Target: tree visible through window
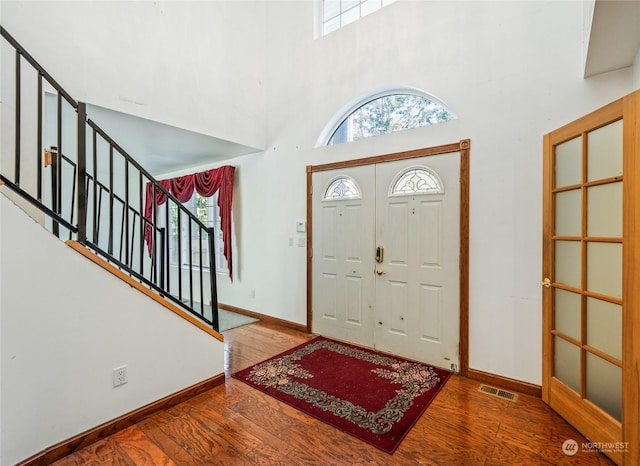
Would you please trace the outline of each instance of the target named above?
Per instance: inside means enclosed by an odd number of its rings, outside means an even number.
[[[441,104],[418,95],[408,94],[390,94],[370,100],[349,114],[336,129],[329,140],[327,145],[353,141],[359,139],[435,124],[453,119],[454,115]]]

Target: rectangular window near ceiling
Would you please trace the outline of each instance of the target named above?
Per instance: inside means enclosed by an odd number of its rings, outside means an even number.
[[[322,36],[326,35],[369,14],[382,8],[383,7],[396,1],[397,0],[322,0]]]
[[[178,206],[172,203],[170,207],[169,237],[170,263],[177,266],[180,261],[182,266],[189,266],[191,256],[191,266],[198,266],[202,257],[203,268],[209,268],[208,260],[209,250],[209,244],[206,236],[200,237],[200,230],[191,226],[191,248],[189,244],[189,225],[190,219],[185,215],[181,215],[178,222]],[[183,204],[193,215],[209,228],[214,228],[215,265],[217,273],[228,275],[228,268],[226,260],[223,254],[223,242],[221,226],[220,212],[217,204],[218,194],[205,198],[194,192],[193,197]]]

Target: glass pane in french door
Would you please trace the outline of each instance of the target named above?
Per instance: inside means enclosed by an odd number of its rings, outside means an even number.
[[[622,360],[622,195],[623,179],[622,168],[622,122],[619,120],[555,146],[552,195],[554,212],[553,241],[554,258],[553,297],[553,376],[579,395],[597,406],[620,422],[622,401],[621,388]]]

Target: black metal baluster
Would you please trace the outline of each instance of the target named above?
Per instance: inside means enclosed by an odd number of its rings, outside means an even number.
[[[42,97],[43,93],[42,82],[42,73],[38,72],[37,89],[38,96],[37,97],[37,158],[37,200],[41,202],[42,200],[42,188],[43,146],[42,132],[43,102]]]
[[[143,175],[142,171],[139,171],[139,210],[141,219],[140,220],[140,240],[139,242],[140,246],[139,250],[140,270],[140,275],[144,277],[144,260],[145,238],[146,220],[144,206],[144,194]]]
[[[86,217],[87,195],[85,188],[86,168],[86,104],[82,103],[78,103],[77,120],[77,174],[77,184],[75,176],[73,190],[74,193],[77,185],[78,193],[77,192],[78,200],[77,208],[78,210],[78,225],[77,240],[83,245],[86,241]],[[72,214],[73,216],[74,207],[72,203]],[[75,199],[74,195],[71,199]],[[73,220],[70,222],[73,224]]]
[[[133,213],[133,218],[131,228],[132,233],[132,237],[131,239],[132,245],[130,253],[130,267],[133,268],[134,251],[134,247],[133,245],[135,242],[136,220],[137,214],[134,210]]]
[[[16,48],[15,61],[15,117],[16,121],[15,126],[15,146],[14,177],[14,182],[18,187],[20,184],[21,154],[21,54],[20,50]]]
[[[152,230],[152,251],[150,280],[157,285],[157,236],[156,232],[157,220],[157,197],[158,187],[154,182],[153,189],[153,197]]]
[[[189,219],[188,227],[188,235],[189,241],[188,239],[189,249],[189,288],[190,306],[192,309],[194,305],[193,284],[193,269],[192,258],[193,254],[192,245],[193,240],[192,231],[192,219]]]
[[[162,240],[160,250],[160,282],[159,284],[161,288],[165,288],[165,281],[164,283],[165,275],[165,250],[166,240],[166,226],[159,229]]]
[[[98,198],[97,189],[98,191],[97,164],[97,133],[95,129],[96,128],[92,128],[92,140],[93,146],[92,161],[93,165],[92,169],[93,173],[93,244],[98,245],[98,206],[97,202]]]
[[[169,208],[171,200],[168,197],[165,204],[165,215],[167,232],[166,245],[166,283],[165,287],[168,293],[170,294],[171,283],[170,282],[171,250],[171,232],[174,227],[172,223],[172,219],[170,216],[170,210]]]
[[[113,224],[114,216],[113,205],[114,201],[113,184],[113,145],[110,144],[109,147],[109,208],[109,221],[108,244],[108,248],[107,250],[110,255],[113,255]]]
[[[97,187],[99,187],[99,191],[98,200],[99,208],[97,216],[97,222],[98,240],[99,238],[99,232],[101,224],[102,202],[102,198],[104,190],[102,185],[100,184],[96,184]],[[94,245],[99,246],[99,244],[97,241]]]
[[[178,295],[181,302],[182,300],[182,226],[181,217],[182,209],[178,205],[177,214],[178,236],[178,248],[177,246],[178,254]]]
[[[131,265],[128,261],[130,244],[129,243],[129,185],[129,162],[125,157],[124,161],[125,165],[125,204],[123,214],[125,221],[124,230],[126,231],[125,238],[125,249],[126,259],[127,265]],[[122,245],[122,239],[121,242]]]
[[[204,302],[203,281],[203,262],[202,258],[203,248],[202,234],[203,232],[202,227],[199,227],[199,273],[200,295],[200,308],[201,315],[204,315]]]
[[[209,251],[210,271],[211,302],[212,312],[212,325],[214,330],[219,331],[218,308],[217,289],[216,268],[215,263],[214,240],[214,228],[208,228]]]
[[[121,204],[123,205],[122,208],[122,213],[120,237],[119,258],[119,259],[122,263],[123,249],[125,241],[125,217],[126,219],[127,212],[124,208],[124,204],[122,200],[118,199]],[[127,255],[125,252],[125,263]]]
[[[57,150],[56,159],[57,157],[56,174],[57,183],[56,190],[56,213],[61,214],[62,212],[62,183],[63,185],[62,167],[63,145],[62,140],[63,126],[62,105],[63,103],[61,94],[58,94],[57,118],[58,122],[57,131]]]
[[[51,149],[52,157],[52,164],[51,169],[52,183],[51,187],[52,191],[52,209],[56,214],[60,214],[59,205],[59,196],[61,181],[61,160],[60,156],[62,152],[61,142],[62,138],[62,102],[60,93],[57,94],[57,108],[56,112],[57,124],[57,146],[55,151]],[[59,223],[54,220],[52,226],[52,231],[55,236],[59,238]]]
[[[76,197],[75,194],[78,171],[77,166],[72,164],[73,166],[72,184],[71,207],[69,223],[74,224],[75,212],[75,201]],[[71,241],[72,237],[73,231],[69,230],[69,238]],[[78,194],[80,197],[80,188]],[[81,208],[79,203],[78,208]],[[79,230],[77,234],[80,234]],[[80,203],[80,198],[78,202]],[[79,221],[80,224],[80,218]],[[85,233],[86,235],[86,230]]]
[[[51,204],[51,209],[57,216],[57,200],[56,196],[57,192],[57,168],[59,163],[58,158],[57,148],[52,147],[51,150],[51,197],[52,195]],[[59,227],[57,222],[54,216],[52,224],[52,233],[57,237],[59,233]]]

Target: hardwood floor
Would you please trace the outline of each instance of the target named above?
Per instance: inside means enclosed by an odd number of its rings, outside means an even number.
[[[312,338],[304,333],[266,323],[255,323],[225,332],[225,370],[227,377],[225,384],[148,418],[131,427],[56,462],[56,466],[83,465],[199,465],[379,465],[607,465],[612,464],[602,453],[581,451],[571,458],[562,454],[561,445],[567,439],[574,439],[580,444],[586,440],[537,398],[521,394],[515,403],[478,392],[479,383],[457,376],[451,378],[393,455],[389,455],[280,402],[230,377],[232,373],[268,358]]]

